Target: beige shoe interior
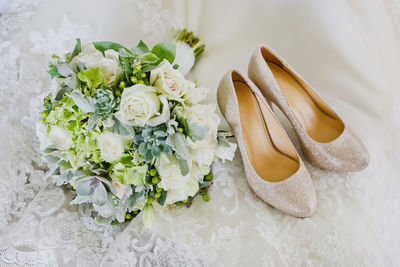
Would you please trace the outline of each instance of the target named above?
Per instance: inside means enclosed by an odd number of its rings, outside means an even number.
[[[264,57],[284,95],[290,107],[294,113],[299,123],[309,136],[316,141],[322,143],[328,143],[340,136],[344,129],[344,124],[340,118],[336,114],[305,82],[305,81],[293,73],[285,66],[279,62],[265,50],[262,50]],[[271,61],[267,60],[271,57]]]
[[[300,165],[298,156],[287,135],[273,115],[271,111],[261,99],[255,95],[246,83],[242,79],[239,74],[233,73],[233,77],[234,85],[239,105],[240,117],[245,147],[251,164],[259,176],[265,180],[271,182],[279,182],[293,175],[299,169]]]

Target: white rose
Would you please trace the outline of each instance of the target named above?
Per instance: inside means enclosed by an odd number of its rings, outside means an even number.
[[[121,97],[120,110],[115,115],[119,120],[128,125],[135,126],[139,126],[143,127],[147,123],[153,118],[160,115],[160,106],[161,104],[160,99],[157,95],[154,87],[143,85],[145,84],[136,84],[129,88],[125,88],[123,92]],[[168,116],[169,114],[169,110],[168,105],[162,110],[168,110]]]
[[[200,170],[196,164],[191,164],[189,174],[185,176],[182,176],[177,158],[175,156],[162,153],[156,160],[156,168],[159,173],[161,181],[158,185],[161,188],[168,191],[166,202],[166,204],[172,204],[178,201],[186,200],[189,196],[194,196],[199,189],[198,181],[203,177],[203,173]]]
[[[188,142],[190,150],[190,155],[192,156],[193,160],[197,162],[197,164],[203,168],[203,165],[209,167],[213,161],[218,143],[217,138],[218,131],[218,127],[220,120],[219,116],[215,112],[215,105],[210,104],[206,105],[197,105],[187,108],[186,113],[186,118],[192,122],[202,126],[208,126],[208,132],[203,140],[194,141],[190,139]]]
[[[150,83],[157,88],[158,92],[166,96],[168,99],[181,100],[183,96],[187,93],[191,85],[178,70],[173,69],[172,65],[166,60],[164,60],[157,69],[152,70],[150,76]]]
[[[208,88],[200,87],[193,87],[184,95],[184,99],[188,101],[191,104],[196,104],[206,99],[209,90]]]
[[[66,130],[58,126],[52,126],[50,132],[49,131],[46,147],[50,146],[55,148],[59,150],[68,150],[70,147],[72,143],[72,135]]]
[[[104,79],[104,83],[109,86],[114,85],[118,80],[119,75],[123,72],[118,62],[117,57],[109,53],[105,56],[91,44],[87,44],[83,46],[83,47],[81,52],[73,59],[72,64],[74,65],[77,63],[81,64],[87,69],[95,68],[99,68],[103,75]]]
[[[106,131],[99,135],[97,141],[98,147],[100,148],[101,158],[108,162],[112,162],[120,159],[124,151],[125,146],[127,143],[127,139],[124,138],[118,135],[112,133],[108,131]]]

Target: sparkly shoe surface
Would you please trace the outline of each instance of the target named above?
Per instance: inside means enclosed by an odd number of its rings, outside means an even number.
[[[220,109],[236,137],[243,161],[245,169],[246,178],[250,187],[264,201],[279,210],[288,214],[299,217],[309,217],[315,212],[317,204],[313,183],[309,174],[286,133],[277,120],[260,92],[254,84],[237,70],[232,70],[225,74],[220,83],[217,95]]]
[[[314,165],[320,168],[335,171],[358,171],[367,167],[369,162],[369,154],[361,141],[356,135],[342,120],[328,104],[323,101],[319,95],[307,84],[303,78],[299,75],[275,53],[270,48],[263,46],[259,46],[253,54],[249,64],[249,77],[259,88],[265,98],[279,107],[289,120],[300,138],[301,145],[306,158]]]

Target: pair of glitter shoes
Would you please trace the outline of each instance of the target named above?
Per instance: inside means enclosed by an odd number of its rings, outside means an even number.
[[[305,157],[314,165],[323,169],[340,172],[357,171],[364,169],[369,164],[369,154],[361,141],[344,123],[331,107],[321,99],[311,87],[286,63],[268,47],[261,46],[256,49],[249,63],[248,78],[237,70],[228,71],[222,79],[218,89],[218,101],[220,109],[236,137],[243,160],[248,183],[254,192],[267,203],[279,210],[288,214],[299,217],[309,217],[313,215],[317,206],[315,190],[310,175],[289,138],[272,111],[272,102],[276,105],[288,119],[298,134]]]

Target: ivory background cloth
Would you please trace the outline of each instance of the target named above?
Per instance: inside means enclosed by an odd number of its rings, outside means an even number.
[[[400,251],[400,174],[400,96],[398,80],[400,75],[400,0],[340,0],[336,1],[254,0],[249,1],[229,0],[172,0],[115,1],[49,0],[15,0],[7,14],[0,16],[0,85],[0,141],[0,211],[0,265],[12,266],[30,264],[44,266],[130,266],[160,265],[167,266],[322,266],[398,266]],[[69,207],[70,196],[43,179],[43,172],[32,167],[32,161],[41,164],[34,128],[41,101],[50,83],[44,69],[52,53],[62,54],[73,47],[75,37],[81,37],[83,41],[110,40],[133,46],[141,39],[151,43],[169,39],[173,30],[182,26],[193,30],[207,45],[205,53],[188,77],[211,89],[208,101],[214,103],[219,80],[227,70],[235,67],[246,73],[248,60],[258,44],[266,44],[277,52],[303,76],[359,135],[370,152],[371,160],[369,167],[361,172],[340,174],[321,170],[307,164],[317,190],[318,210],[312,218],[299,219],[280,213],[259,200],[247,186],[239,153],[233,162],[215,165],[215,183],[211,189],[209,203],[197,198],[191,208],[158,208],[153,232],[143,229],[140,219],[123,226],[97,226],[90,217],[86,207]],[[280,116],[288,132],[299,150],[298,140],[287,122]]]

